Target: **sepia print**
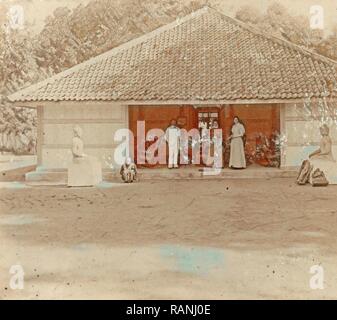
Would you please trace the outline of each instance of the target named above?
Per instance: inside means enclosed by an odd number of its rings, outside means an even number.
[[[332,0],[259,1],[237,0],[70,0],[2,0],[0,6],[0,297],[5,300],[28,299],[190,300],[265,299],[335,299],[337,295],[337,58],[337,3]],[[206,305],[176,306],[170,309],[172,314],[206,315],[210,311]],[[130,304],[124,314],[158,317],[163,313],[161,309]]]

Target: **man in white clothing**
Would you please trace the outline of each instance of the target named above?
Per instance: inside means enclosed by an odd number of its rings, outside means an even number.
[[[168,142],[169,150],[169,159],[168,168],[170,169],[174,168],[178,168],[178,162],[179,146],[179,142],[181,134],[180,130],[177,126],[177,121],[173,118],[170,125],[167,129],[165,135],[166,141]]]

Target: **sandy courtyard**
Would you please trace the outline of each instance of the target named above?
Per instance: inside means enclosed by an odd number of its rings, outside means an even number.
[[[322,188],[302,187],[295,185],[292,179],[252,180],[233,180],[151,181],[128,185],[122,184],[103,184],[98,188],[26,187],[20,184],[10,184],[0,190],[0,298],[59,299],[87,298],[94,299],[227,299],[337,298],[337,186]],[[12,290],[9,286],[11,265],[22,265],[25,274],[23,290]],[[315,264],[324,268],[324,289],[311,289],[309,283],[312,276],[310,269]]]

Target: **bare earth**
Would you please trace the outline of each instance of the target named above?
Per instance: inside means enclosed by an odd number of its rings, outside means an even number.
[[[292,179],[252,180],[235,180],[153,181],[141,182],[134,184],[106,184],[98,188],[28,187],[21,185],[0,189],[0,298],[9,299],[153,299],[232,299],[337,298],[337,186],[322,188],[302,187],[295,185]],[[24,290],[12,290],[9,285],[10,267],[19,263],[25,271]],[[324,270],[324,289],[311,290],[309,283],[311,276],[310,267],[314,265],[321,265]]]

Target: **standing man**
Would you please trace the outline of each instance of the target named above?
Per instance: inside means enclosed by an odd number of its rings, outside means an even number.
[[[179,128],[177,126],[177,121],[173,118],[170,125],[167,129],[165,135],[166,141],[168,142],[169,150],[169,159],[168,168],[170,169],[174,168],[178,168],[178,162],[179,146],[179,142],[181,133]]]

